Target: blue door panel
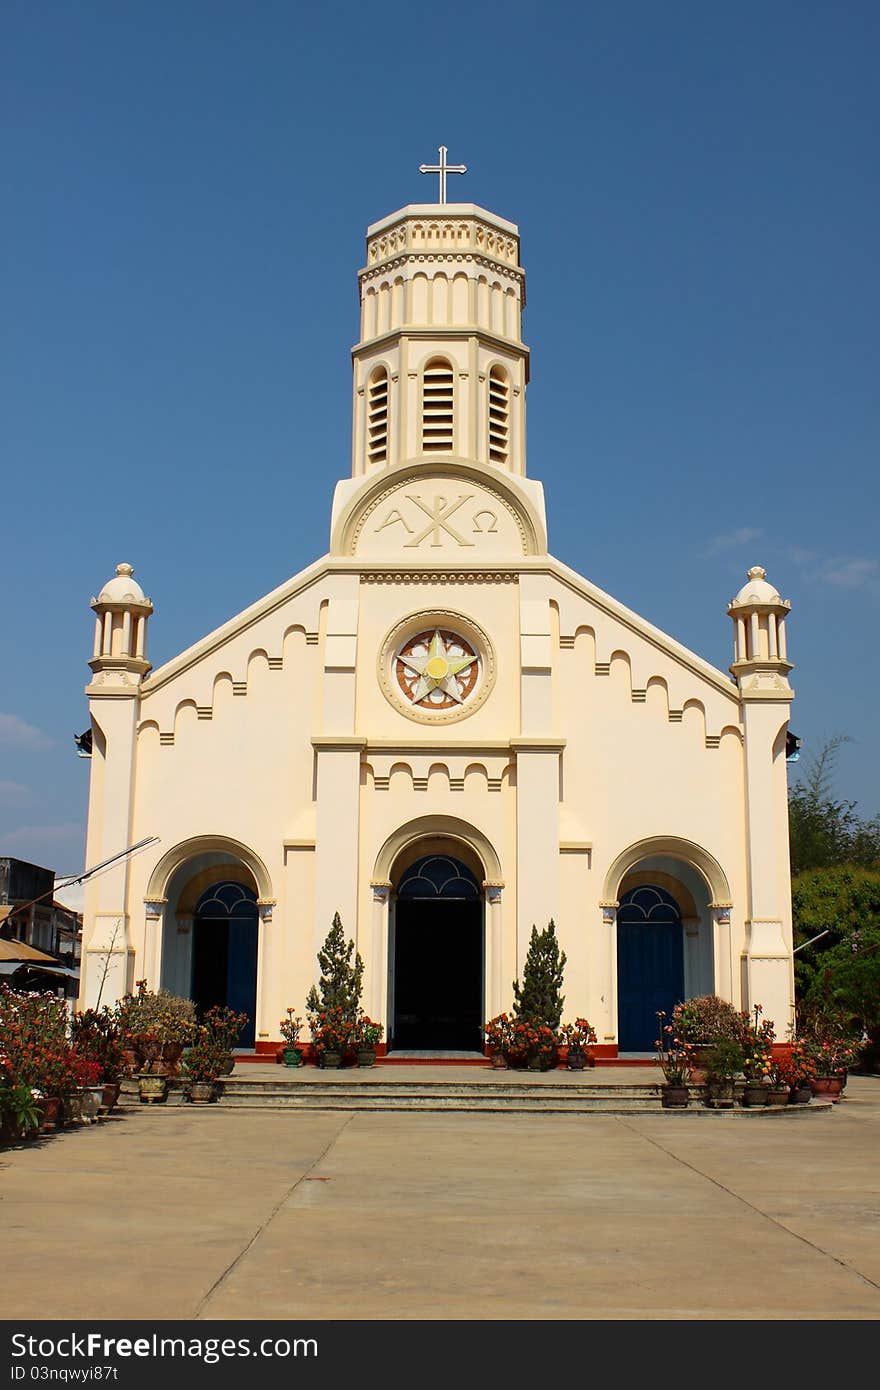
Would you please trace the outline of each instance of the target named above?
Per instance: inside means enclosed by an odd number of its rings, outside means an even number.
[[[683,932],[678,908],[669,894],[654,888],[639,888],[624,896],[618,914],[618,1045],[621,1052],[646,1052],[654,1050],[658,1036],[657,1012],[671,1014],[673,1008],[683,997]]]

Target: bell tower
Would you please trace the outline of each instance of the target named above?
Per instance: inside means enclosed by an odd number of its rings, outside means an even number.
[[[353,477],[360,478],[387,466],[456,458],[522,477],[526,471],[525,400],[529,355],[520,331],[526,292],[517,225],[473,204],[445,202],[447,174],[465,172],[465,166],[448,166],[442,146],[439,165],[421,166],[421,172],[440,175],[440,202],[409,205],[367,227],[367,264],[359,271],[360,339],[353,349]]]

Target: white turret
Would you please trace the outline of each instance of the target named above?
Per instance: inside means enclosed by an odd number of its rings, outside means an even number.
[[[735,660],[729,668],[738,681],[742,693],[751,697],[764,695],[778,699],[786,693],[792,698],[787,676],[793,665],[787,660],[785,621],[791,606],[766,579],[766,571],[760,566],[753,566],[748,571],[747,581],[730,604],[727,611],[734,623],[735,633]]]
[[[133,567],[126,563],[119,563],[115,575],[104,585],[97,598],[90,600],[96,619],[93,656],[89,664],[95,675],[94,686],[116,685],[134,687],[151,668],[146,656],[146,628],[148,617],[153,613],[153,606],[133,576]]]

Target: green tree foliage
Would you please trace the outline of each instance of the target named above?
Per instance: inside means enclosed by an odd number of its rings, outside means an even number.
[[[309,1014],[314,1015],[325,1009],[341,1008],[345,1019],[354,1024],[359,1016],[363,982],[363,962],[352,940],[346,941],[339,912],[334,914],[332,926],[322,949],[317,956],[322,973],[317,985],[312,986],[307,996],[306,1007]]]
[[[795,957],[796,991],[799,998],[811,1004],[832,1003],[835,988],[834,977],[843,969],[846,982],[841,984],[851,1002],[860,997],[868,1000],[874,987],[871,982],[880,964],[880,954],[869,944],[874,937],[880,938],[880,871],[844,865],[830,868],[814,869],[797,876],[792,883],[792,903],[796,945],[801,945],[824,931],[828,935],[798,951]],[[846,1010],[854,1017],[865,1018],[863,1010],[846,1004]],[[880,1021],[880,1008],[874,1017]]]
[[[844,735],[837,735],[821,747],[789,794],[789,831],[792,875],[798,876],[808,870],[851,864],[866,868],[880,868],[880,816],[866,822],[857,815],[855,802],[834,799],[833,791],[834,768],[840,747],[850,740]]]
[[[555,933],[555,925],[553,919],[540,934],[533,924],[521,987],[518,980],[513,982],[515,1018],[541,1020],[555,1030],[559,1028],[565,997],[561,994],[566,956],[560,949]]]

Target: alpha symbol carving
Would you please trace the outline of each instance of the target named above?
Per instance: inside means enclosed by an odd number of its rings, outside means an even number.
[[[413,534],[413,528],[409,526],[399,509],[393,508],[388,513],[383,522],[375,528],[377,533],[392,525],[398,524],[402,525],[409,534]]]
[[[461,494],[454,502],[448,502],[446,498],[439,495],[433,498],[430,507],[424,504],[418,495],[406,494],[407,498],[415,504],[430,520],[428,525],[405,544],[405,548],[417,548],[430,534],[432,547],[440,547],[443,543],[441,532],[445,532],[461,547],[472,547],[474,542],[465,538],[449,524],[449,518],[471,499],[473,494]]]

